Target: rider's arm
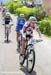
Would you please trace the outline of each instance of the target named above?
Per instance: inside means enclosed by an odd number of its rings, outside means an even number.
[[[18,26],[18,17],[16,20],[16,26]]]
[[[12,17],[10,15],[10,20],[13,21]]]
[[[16,32],[18,28],[18,17],[16,20]]]
[[[25,33],[26,32],[25,25],[23,28],[23,33]]]
[[[39,37],[41,37],[41,33],[38,26],[36,24],[35,28],[39,35]]]
[[[38,27],[37,31],[39,35],[39,37],[41,37],[41,33]]]
[[[28,25],[27,21],[24,25],[23,30],[24,34],[26,31],[26,29]]]
[[[26,23],[26,18],[25,21],[24,23]]]
[[[3,21],[5,20],[6,16],[4,16]]]

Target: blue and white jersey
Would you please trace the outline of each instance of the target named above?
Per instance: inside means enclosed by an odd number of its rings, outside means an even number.
[[[22,30],[23,27],[26,21],[26,19],[24,18],[20,19],[22,18],[18,18],[16,24],[17,22],[16,31],[18,31]]]

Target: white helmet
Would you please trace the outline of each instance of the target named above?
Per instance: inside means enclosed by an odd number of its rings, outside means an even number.
[[[10,16],[10,13],[8,12],[7,11],[6,16]]]
[[[20,17],[24,17],[24,14],[20,14]]]
[[[29,20],[30,22],[34,22],[37,23],[37,21],[36,17],[30,16]]]
[[[2,7],[5,9],[7,7]]]

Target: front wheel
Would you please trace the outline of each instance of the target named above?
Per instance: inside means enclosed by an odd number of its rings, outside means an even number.
[[[35,53],[34,49],[31,49],[27,51],[27,56],[28,54],[27,59],[27,70],[30,74],[32,72],[35,64]]]

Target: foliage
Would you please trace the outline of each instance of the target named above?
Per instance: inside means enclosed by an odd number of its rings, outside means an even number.
[[[49,20],[43,19],[45,20],[40,21],[39,23],[39,27],[42,33],[43,33],[49,36],[50,34],[51,36],[51,21]]]
[[[9,2],[7,3],[6,4],[6,5],[10,13],[11,11],[11,13],[14,12],[15,13],[16,8],[21,7],[22,7],[22,6],[21,2]]]
[[[25,14],[26,19],[29,19],[29,16],[32,15],[36,17],[39,22],[39,24],[38,24],[41,31],[43,33],[47,35],[51,35],[51,16],[46,17],[45,18],[46,14],[43,9],[42,7],[35,7],[31,8],[27,7],[24,6],[23,8],[23,5],[20,3],[23,2],[19,0],[18,2],[12,2],[6,3],[6,5],[11,13],[15,13],[13,14],[18,15],[21,13]]]
[[[46,14],[44,10],[43,11],[42,7],[36,7],[34,8],[33,9],[33,14],[37,19],[38,21],[42,20],[45,16]]]
[[[24,13],[26,18],[28,19],[30,15],[32,15],[36,17],[38,21],[42,20],[45,16],[45,13],[43,9],[41,8],[43,7],[37,7],[31,8],[23,6],[21,2],[24,0],[19,1],[21,0],[17,1],[19,2],[12,2],[6,3],[7,8],[8,6],[9,12],[10,10],[12,14],[12,11],[16,14],[20,15],[18,14],[23,13]],[[11,8],[12,8],[12,9],[11,10]]]
[[[23,13],[28,20],[29,17],[32,13],[32,8],[24,7],[20,8],[17,8],[16,11],[17,13],[16,14],[20,15],[18,14]]]
[[[23,7],[21,8],[17,8],[16,10],[17,14],[24,13],[26,18],[28,19],[30,15],[32,15],[36,17],[38,21],[42,20],[45,16],[45,12],[41,9],[37,7],[31,8],[27,7]]]

